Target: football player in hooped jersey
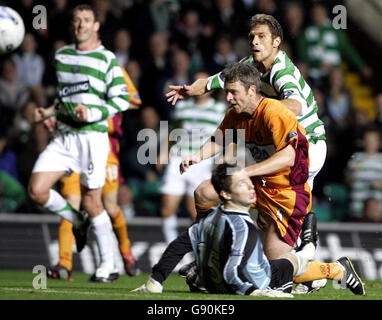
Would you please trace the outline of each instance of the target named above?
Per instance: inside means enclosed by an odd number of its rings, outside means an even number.
[[[302,76],[297,68],[283,51],[279,49],[283,36],[282,28],[275,18],[269,15],[263,14],[257,14],[251,18],[250,22],[249,43],[252,53],[251,55],[241,60],[241,62],[253,63],[259,69],[261,82],[260,91],[264,96],[280,100],[283,104],[295,114],[301,126],[305,128],[308,140],[311,145],[309,151],[311,159],[309,170],[309,185],[313,190],[313,180],[322,167],[324,163],[326,155],[325,131],[323,122],[319,119],[317,114],[318,106],[313,96],[313,92]],[[201,95],[212,90],[224,88],[224,79],[220,73],[204,79],[199,79],[190,85],[178,86],[168,86],[173,90],[166,94],[168,100],[175,104],[178,99],[182,99],[189,96]]]
[[[122,117],[123,113],[119,113],[113,117],[108,119],[108,129],[110,148],[106,170],[107,174],[105,184],[102,190],[102,200],[106,210],[110,216],[114,232],[116,236],[123,261],[125,272],[130,276],[134,276],[136,272],[135,260],[131,248],[131,243],[128,234],[127,224],[120,207],[118,204],[118,189],[120,184],[124,182],[119,161],[119,139],[123,136],[122,127]],[[58,236],[59,250],[59,263],[48,268],[48,277],[56,279],[61,279],[72,280],[71,274],[73,262],[73,249],[74,237],[72,231],[73,224],[67,220],[61,219]],[[60,194],[76,209],[80,209],[81,198],[80,177],[78,173],[73,173],[60,179]],[[128,90],[130,98],[130,105],[129,109],[138,109],[142,103],[138,92],[126,70],[121,67]],[[55,129],[55,118],[50,118],[43,123],[50,129]],[[93,277],[90,281],[97,280]]]
[[[180,168],[181,173],[186,171],[190,166],[215,155],[223,150],[222,140],[218,137],[225,134],[227,129],[245,129],[245,144],[255,151],[251,154],[257,162],[244,169],[253,180],[258,198],[255,207],[259,210],[258,223],[265,230],[264,251],[269,259],[277,259],[282,255],[293,250],[301,231],[302,224],[311,207],[311,191],[307,182],[309,161],[308,149],[309,145],[304,129],[298,122],[294,114],[283,105],[280,101],[264,97],[256,91],[260,86],[260,80],[258,70],[251,64],[237,62],[226,67],[222,73],[226,80],[225,85],[226,98],[230,107],[214,135],[203,146],[199,151],[185,158],[182,162]],[[209,180],[204,190],[214,202],[216,206],[219,202],[219,198]]]
[[[95,11],[91,6],[81,5],[74,8],[72,23],[75,43],[64,47],[58,50],[55,55],[57,80],[58,84],[57,97],[53,106],[46,108],[38,108],[35,114],[35,122],[42,121],[51,116],[55,113],[57,120],[57,130],[54,137],[45,150],[41,153],[34,166],[29,185],[29,195],[32,200],[65,219],[73,223],[73,233],[76,240],[77,249],[80,253],[86,243],[88,231],[91,225],[100,253],[100,263],[94,275],[96,281],[105,282],[114,280],[119,277],[114,262],[113,249],[112,226],[110,219],[103,205],[101,196],[103,187],[105,183],[107,158],[110,150],[108,135],[108,118],[129,108],[129,96],[122,72],[113,53],[104,48],[100,43],[98,37],[98,32],[100,25]],[[87,214],[82,213],[76,210],[58,193],[52,187],[62,176],[71,171],[80,173],[80,182],[84,189],[82,196],[83,206]]]
[[[305,129],[307,138],[309,142],[309,153],[310,159],[308,184],[313,190],[313,180],[324,165],[327,151],[324,124],[318,117],[317,113],[318,107],[311,89],[302,76],[300,72],[285,53],[279,47],[283,38],[283,31],[277,20],[272,16],[264,14],[257,14],[250,19],[250,31],[248,35],[249,43],[252,54],[240,61],[255,65],[259,71],[261,80],[260,91],[264,96],[280,100],[282,104],[295,114],[301,126]],[[198,80],[190,85],[178,86],[168,86],[172,90],[167,94],[168,100],[174,104],[180,99],[190,96],[201,95],[209,91],[224,87],[224,77],[219,73],[208,78]],[[308,246],[311,259],[313,257],[317,240],[317,231],[315,214],[310,212],[304,224],[304,232],[301,236],[302,242],[301,247]],[[203,213],[214,204],[205,192],[202,186],[196,190],[195,197],[197,211]]]

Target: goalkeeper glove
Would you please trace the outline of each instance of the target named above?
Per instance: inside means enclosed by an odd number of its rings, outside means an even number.
[[[264,297],[281,298],[293,298],[295,297],[291,294],[280,291],[268,289],[263,290],[257,289],[250,294],[250,296]]]

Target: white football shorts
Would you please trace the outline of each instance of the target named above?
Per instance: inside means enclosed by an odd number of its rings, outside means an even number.
[[[67,134],[62,134],[58,133],[39,156],[35,164],[32,172],[53,172],[62,171],[80,173],[80,184],[90,189],[96,189],[104,187],[106,176],[106,167],[110,146],[107,132],[99,132],[87,131],[79,132],[75,131]]]
[[[186,194],[193,198],[195,189],[200,185],[200,183],[211,178],[214,162],[214,158],[207,159],[202,161],[198,164],[192,165],[188,168],[186,172],[181,175],[179,170],[182,158],[174,156],[172,156],[169,161],[168,165],[166,166],[165,171],[163,177],[163,183],[160,190],[162,194],[177,195],[182,195]]]
[[[318,140],[316,144],[312,143],[309,144],[309,161],[310,159],[309,168],[309,172],[308,183],[311,189],[312,191],[313,189],[313,182],[315,177],[319,172],[323,166],[325,162],[327,152],[327,148],[326,141],[322,140]]]

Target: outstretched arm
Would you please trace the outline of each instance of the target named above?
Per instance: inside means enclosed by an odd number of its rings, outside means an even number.
[[[203,160],[210,158],[214,156],[223,150],[223,146],[222,146],[210,139],[202,146],[200,150],[193,154],[183,159],[183,160],[180,165],[180,173],[183,174],[191,165],[196,164]]]
[[[197,96],[205,94],[208,91],[207,88],[208,79],[199,79],[190,85],[186,85],[180,86],[171,85],[167,86],[172,90],[166,94],[167,101],[172,103],[170,104],[175,105],[178,100],[184,99],[191,96]]]

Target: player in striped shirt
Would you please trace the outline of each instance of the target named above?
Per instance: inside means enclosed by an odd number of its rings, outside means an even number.
[[[125,219],[122,211],[118,203],[118,188],[124,181],[121,171],[119,156],[120,145],[118,140],[123,136],[122,125],[122,121],[123,113],[118,113],[113,117],[108,119],[108,132],[110,145],[110,149],[106,169],[106,179],[105,184],[102,190],[102,199],[104,206],[110,217],[115,235],[117,239],[119,250],[121,254],[125,271],[130,276],[134,276],[136,271],[135,262],[131,248],[131,244]],[[75,240],[72,231],[73,224],[62,218],[58,233],[59,257],[59,261],[56,265],[49,267],[47,273],[50,278],[72,280],[73,252],[73,244]],[[60,179],[59,183],[61,195],[76,209],[80,209],[81,198],[80,174],[74,172],[73,173]],[[130,98],[130,105],[129,109],[136,109],[140,107],[142,103],[138,92],[126,70],[121,67],[128,90]],[[43,122],[51,132],[56,128],[56,119],[53,117]]]
[[[272,16],[264,14],[257,14],[250,19],[250,30],[248,37],[252,54],[241,61],[255,64],[260,73],[261,85],[261,93],[267,97],[278,99],[296,115],[300,124],[306,131],[306,135],[309,142],[309,173],[308,184],[313,190],[313,180],[323,166],[325,161],[327,150],[324,125],[317,115],[318,107],[311,89],[302,76],[299,70],[279,47],[283,38],[283,31],[277,20]],[[208,78],[198,80],[190,85],[168,87],[173,90],[167,93],[168,101],[174,104],[180,99],[190,96],[201,95],[212,90],[224,88],[224,80],[219,73]],[[302,237],[302,247],[306,244],[312,247],[311,251],[313,256],[315,249],[314,245],[317,239],[314,213],[310,213],[306,220],[306,237]],[[204,200],[208,202],[207,195],[203,195]],[[205,211],[200,205],[198,210]]]
[[[228,78],[225,84],[226,99],[230,106],[223,120],[214,134],[202,147],[199,151],[183,159],[180,169],[181,173],[186,172],[195,164],[212,157],[225,148],[226,144],[226,139],[231,140],[227,134],[229,129],[238,130],[244,130],[244,139],[245,145],[250,151],[255,163],[247,166],[246,170],[253,180],[258,198],[256,204],[258,212],[257,224],[267,233],[264,240],[264,251],[269,259],[274,259],[287,252],[292,251],[301,232],[302,224],[311,207],[311,191],[307,183],[309,158],[308,153],[308,144],[305,132],[292,112],[284,107],[280,101],[264,97],[256,91],[260,86],[259,72],[253,64],[237,63],[228,65],[222,73]],[[208,180],[203,187],[203,193],[215,198],[214,205],[219,204],[219,198]]]
[[[361,219],[364,208],[364,201],[369,198],[376,198],[381,206],[382,204],[382,154],[379,150],[380,142],[379,132],[376,128],[370,127],[364,133],[363,139],[364,149],[363,151],[354,153],[349,160],[347,164],[345,173],[350,187],[350,203],[349,207],[350,211],[350,217],[354,219]]]
[[[210,179],[213,163],[213,159],[197,165],[193,167],[191,171],[184,175],[180,175],[179,168],[182,158],[196,152],[206,140],[208,140],[224,117],[227,108],[226,104],[217,101],[209,95],[206,95],[188,99],[178,103],[172,113],[172,133],[181,139],[171,147],[169,155],[169,162],[165,170],[163,178],[163,184],[161,188],[162,197],[161,212],[163,219],[163,233],[167,244],[177,237],[177,224],[176,213],[183,196],[187,195],[187,207],[194,220],[196,216],[194,198],[194,191],[202,181]],[[208,77],[208,74],[201,72],[195,74],[194,79]],[[161,149],[167,153],[168,147]]]
[[[57,51],[55,55],[56,69],[58,83],[57,94],[54,105],[47,108],[37,108],[35,115],[36,122],[44,120],[54,114],[58,120],[55,136],[44,151],[40,155],[33,169],[29,186],[29,195],[34,201],[72,223],[78,251],[82,250],[86,243],[88,229],[92,227],[100,253],[100,264],[94,276],[95,280],[101,282],[112,281],[119,277],[115,267],[113,253],[112,225],[101,199],[102,188],[105,183],[107,158],[110,150],[108,135],[108,118],[122,111],[126,110],[129,106],[129,96],[122,72],[113,53],[105,49],[100,43],[98,36],[98,32],[100,25],[95,11],[91,6],[81,5],[74,8],[72,24],[75,41],[73,45],[65,46]],[[80,213],[76,210],[57,192],[52,188],[57,181],[68,172],[76,172],[80,174],[80,182],[84,190],[82,203],[87,214]]]
[[[280,25],[274,17],[264,14],[257,14],[251,18],[250,22],[249,43],[252,53],[251,55],[241,60],[243,62],[254,63],[260,72],[261,86],[261,92],[264,96],[280,100],[286,107],[295,113],[300,124],[305,128],[310,145],[309,152],[311,161],[309,168],[309,185],[313,190],[313,182],[314,178],[322,168],[326,157],[325,131],[323,122],[317,116],[318,106],[315,100],[311,89],[302,76],[298,69],[289,58],[284,51],[280,50],[279,47],[283,38],[283,32]],[[178,99],[182,99],[189,96],[201,95],[212,90],[224,88],[224,80],[221,76],[221,72],[208,78],[197,80],[192,85],[176,86],[168,86],[173,90],[166,94],[169,100],[174,106]]]

